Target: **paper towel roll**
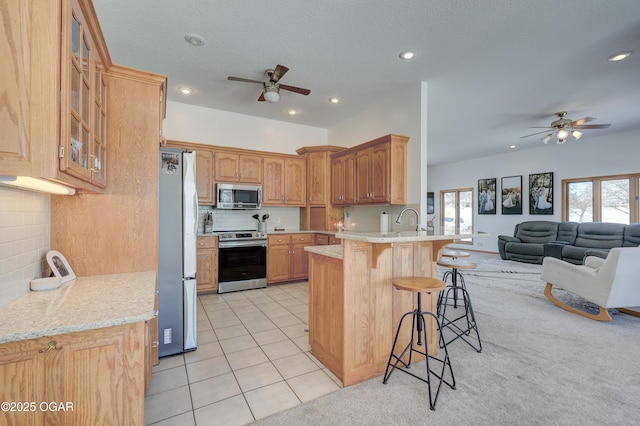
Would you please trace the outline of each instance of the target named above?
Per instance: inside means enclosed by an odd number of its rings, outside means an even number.
[[[380,215],[380,233],[388,233],[389,231],[389,215],[384,212]]]

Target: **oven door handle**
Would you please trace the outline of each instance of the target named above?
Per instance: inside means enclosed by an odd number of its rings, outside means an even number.
[[[267,247],[267,242],[263,240],[259,241],[253,240],[247,240],[243,241],[233,241],[219,242],[218,246],[220,249],[225,248],[248,247]]]

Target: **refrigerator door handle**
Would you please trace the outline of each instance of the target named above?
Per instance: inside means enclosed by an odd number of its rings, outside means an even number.
[[[186,150],[183,154],[183,219],[184,227],[183,244],[184,256],[183,273],[185,277],[196,277],[196,248],[197,220],[198,202],[195,182],[196,172],[196,159],[195,152]]]
[[[184,305],[183,309],[184,315],[184,335],[183,350],[186,351],[195,350],[197,346],[197,287],[195,279],[186,279],[183,281],[184,285]]]

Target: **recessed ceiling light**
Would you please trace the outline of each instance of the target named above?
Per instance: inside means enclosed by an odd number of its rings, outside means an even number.
[[[621,61],[629,57],[632,53],[631,51],[625,51],[623,52],[617,53],[607,58],[608,62],[616,62]]]
[[[193,90],[187,87],[180,87],[179,90],[182,93],[186,95],[191,94]]]
[[[400,53],[399,57],[404,60],[406,60],[413,59],[415,56],[415,52],[413,51],[408,50]]]
[[[287,111],[289,115],[295,115],[299,112],[298,111],[294,109],[290,109]]]
[[[340,101],[339,99],[335,97],[333,97],[329,98],[329,100],[330,102],[336,104],[334,103],[339,103]]]
[[[516,145],[510,145],[509,148],[511,149],[515,149],[516,147]]]
[[[186,42],[191,45],[196,46],[201,46],[205,44],[205,39],[202,37],[196,34],[186,34],[185,37]]]

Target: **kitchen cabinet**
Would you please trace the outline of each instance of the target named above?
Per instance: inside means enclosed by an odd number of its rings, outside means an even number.
[[[300,155],[306,157],[307,163],[307,205],[300,209],[300,225],[301,229],[317,230],[336,230],[339,222],[343,221],[344,212],[342,207],[331,205],[331,187],[332,175],[330,154],[344,150],[346,148],[335,146],[315,146],[299,148],[296,152]]]
[[[107,185],[107,105],[108,85],[104,74],[112,65],[91,4],[88,0],[64,0],[38,3],[37,7],[28,2],[13,0],[0,0],[0,7],[3,11],[4,30],[0,38],[0,52],[5,61],[1,67],[0,91],[3,95],[3,111],[0,115],[0,167],[5,175],[24,176],[56,181],[85,192],[101,193]]]
[[[407,180],[407,137],[391,134],[331,155],[332,179],[332,205],[350,205],[383,204],[399,205],[406,204]]]
[[[308,257],[304,247],[316,244],[313,234],[309,233],[296,233],[294,234],[286,234],[268,235],[267,262],[267,283],[270,284],[281,282],[296,280],[305,280],[308,276]]]
[[[0,389],[0,400],[26,404],[34,403],[34,407],[29,406],[28,412],[4,411],[1,416],[8,425],[84,425],[90,424],[139,425],[144,424],[144,336],[145,326],[143,321],[124,325],[0,344],[0,374],[4,384]],[[54,401],[56,410],[40,404]]]
[[[315,234],[315,245],[336,245],[341,244],[341,239],[334,237],[336,236],[325,234]]]
[[[215,236],[205,236],[203,237],[197,237],[196,246],[197,290],[198,294],[214,292],[218,292],[218,238]]]
[[[196,190],[199,205],[214,205],[216,201],[214,179],[214,171],[213,167],[214,163],[214,155],[212,151],[204,150],[196,150]]]
[[[107,86],[104,76],[104,63],[103,56],[93,36],[97,31],[91,29],[81,7],[79,0],[62,1],[61,89],[61,101],[60,170],[75,177],[103,188],[106,186],[106,154]]]
[[[230,152],[219,151],[215,153],[215,180],[219,183],[233,183],[237,182],[242,183],[261,184],[263,177],[263,170],[262,157],[258,155],[242,154]]]
[[[349,155],[345,155],[334,158],[332,156],[331,165],[331,174],[332,178],[331,201],[332,205],[336,205],[340,206],[347,205],[354,205],[356,200],[356,178],[355,174],[356,170],[356,157],[354,153],[350,153]]]
[[[264,160],[263,201],[263,205],[280,206],[306,206],[306,161],[302,158],[293,158],[280,156],[274,157],[266,156]]]

